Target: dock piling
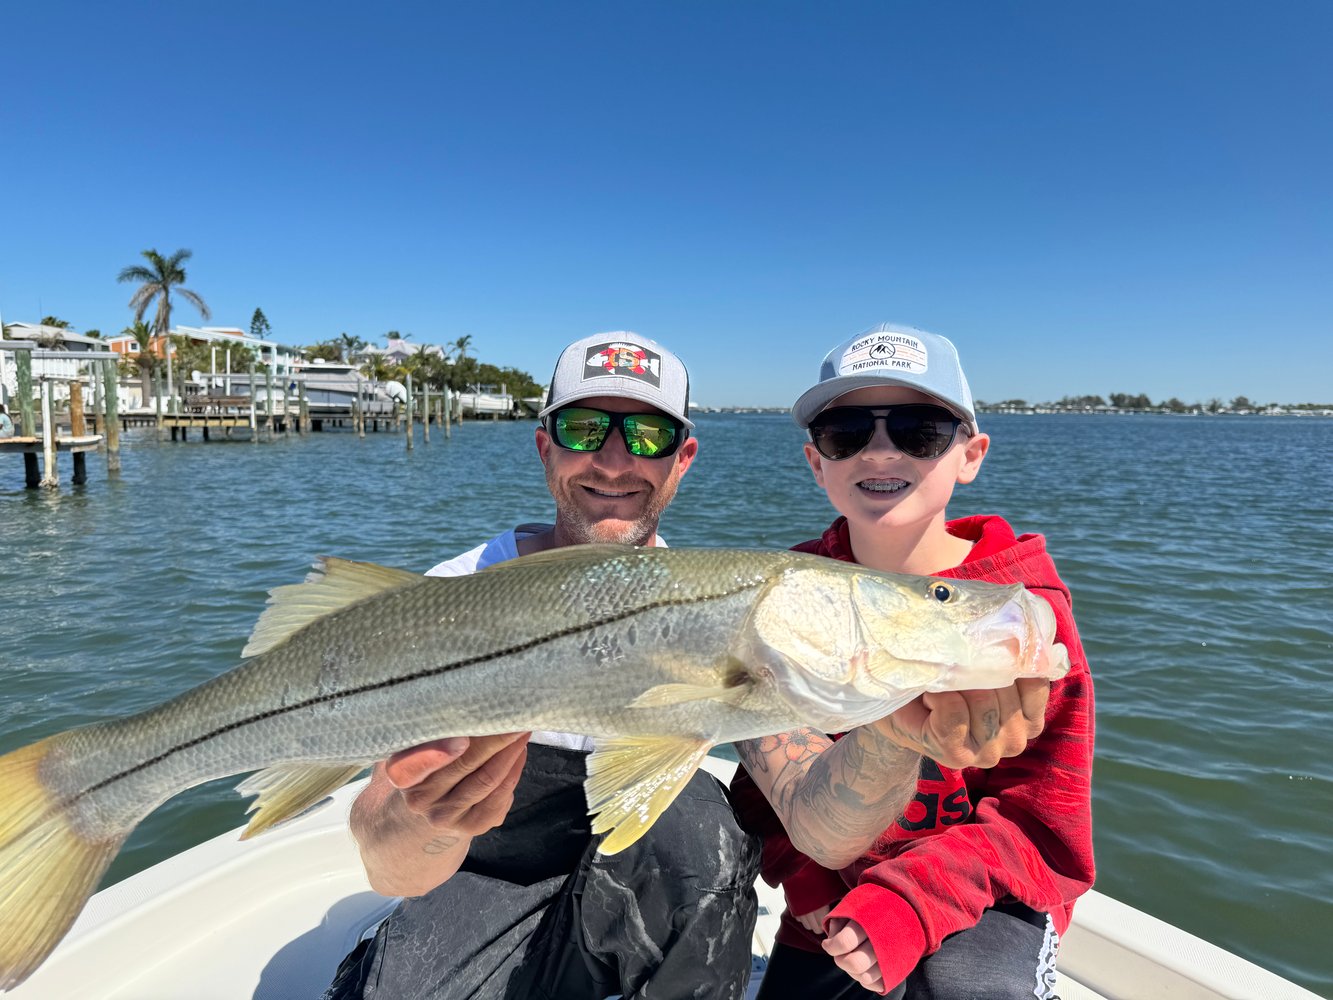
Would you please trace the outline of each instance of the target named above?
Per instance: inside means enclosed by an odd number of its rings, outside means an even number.
[[[54,407],[51,384],[46,378],[41,378],[40,385],[42,413],[43,474],[39,484],[42,487],[57,487],[59,483],[59,474],[56,459],[56,450],[54,418]]]
[[[117,376],[117,363],[111,359],[103,363],[105,418],[105,427],[107,454],[107,465],[108,473],[118,473],[120,469],[120,446],[119,439],[120,425],[118,417]]]
[[[274,431],[273,398],[273,384],[271,366],[265,372],[266,406],[265,411],[266,415],[265,422],[265,428],[268,437],[271,441]]]
[[[20,414],[20,425],[23,437],[34,437],[36,433],[36,426],[32,403],[33,397],[31,357],[28,351],[21,351],[16,354],[16,386],[18,395]]]
[[[413,416],[413,394],[412,377],[409,373],[406,377],[406,398],[404,402],[404,411],[406,430],[406,448],[410,451],[414,448]]]
[[[255,380],[256,366],[252,360],[249,366],[249,380],[248,384],[249,402],[249,422],[252,442],[258,443],[258,433],[255,398]]]
[[[69,383],[71,435],[75,437],[84,437],[87,432],[83,402],[82,385],[80,381],[76,380]],[[72,463],[72,475],[71,482],[75,485],[80,485],[86,482],[86,455],[79,450],[71,453]]]

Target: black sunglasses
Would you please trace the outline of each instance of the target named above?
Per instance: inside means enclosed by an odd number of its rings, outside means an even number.
[[[584,407],[568,407],[556,411],[547,417],[547,429],[556,444],[567,450],[583,453],[597,452],[603,447],[613,428],[619,429],[630,454],[637,457],[654,459],[670,457],[688,436],[688,431],[680,421],[661,413],[631,414],[605,411]]]
[[[877,420],[883,420],[892,444],[906,455],[918,459],[934,459],[942,455],[950,448],[962,420],[946,408],[929,404],[909,404],[882,408],[855,406],[839,406],[822,411],[810,422],[809,431],[812,443],[824,458],[835,461],[847,460],[862,451],[872,440]]]

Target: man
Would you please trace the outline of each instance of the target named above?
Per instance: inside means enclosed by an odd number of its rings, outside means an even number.
[[[406,900],[341,966],[325,1000],[499,998],[591,1000],[617,994],[630,998],[742,998],[749,975],[758,852],[756,839],[740,829],[724,791],[702,770],[642,839],[619,855],[596,856],[581,788],[589,740],[576,734],[536,733],[442,740],[405,751],[376,766],[370,783],[352,808],[351,825],[373,888]],[[554,547],[591,543],[659,545],[658,521],[699,450],[688,416],[688,374],[669,350],[633,333],[587,337],[568,346],[558,359],[535,442],[557,510],[554,525],[521,525],[430,571],[433,575],[456,575]],[[755,780],[803,850],[833,850],[893,821],[913,793],[923,744],[960,766],[1020,750],[1042,718],[1031,697],[1001,716],[979,712],[974,722],[965,699],[939,712],[913,702],[880,728],[862,727],[834,744],[807,730],[745,745]],[[801,756],[789,753],[793,740],[808,749]]]
[[[379,765],[353,809],[351,825],[374,889],[407,898],[379,930],[373,942],[345,961],[327,997],[412,998],[708,997],[740,1000],[748,980],[758,858],[757,839],[740,830],[721,784],[702,770],[644,838],[619,855],[596,857],[582,787],[589,739],[573,734],[535,733],[438,742],[408,750]],[[535,441],[557,509],[554,525],[522,525],[429,572],[456,576],[511,558],[566,545],[596,543],[658,545],[657,523],[698,451],[688,414],[688,375],[682,363],[664,347],[632,333],[587,337],[565,348],[556,366]]]

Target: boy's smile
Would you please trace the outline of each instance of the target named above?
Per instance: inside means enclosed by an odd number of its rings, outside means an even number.
[[[860,482],[859,486],[863,489],[873,493],[896,494],[912,485],[903,479],[891,479],[887,480],[877,479],[867,479]]]

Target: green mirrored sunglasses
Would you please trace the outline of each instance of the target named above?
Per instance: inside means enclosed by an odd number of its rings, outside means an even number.
[[[565,407],[547,416],[547,428],[556,444],[567,450],[586,453],[600,451],[613,428],[619,429],[630,455],[653,459],[670,457],[689,435],[681,421],[660,413],[635,414],[604,411],[586,407]]]

